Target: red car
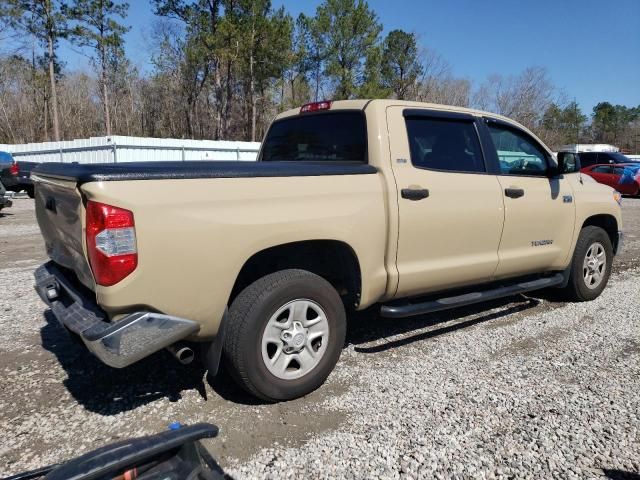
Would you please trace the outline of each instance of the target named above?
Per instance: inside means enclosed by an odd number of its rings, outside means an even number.
[[[590,176],[599,182],[610,186],[623,194],[635,196],[640,195],[640,171],[637,171],[639,163],[627,163],[625,164],[598,164],[589,166],[581,169],[581,172]],[[625,180],[621,181],[625,171],[625,167],[629,170]]]

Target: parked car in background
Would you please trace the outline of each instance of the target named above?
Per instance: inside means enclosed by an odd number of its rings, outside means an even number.
[[[0,172],[7,168],[11,166],[13,162],[12,156],[8,152],[4,152],[0,151]],[[0,210],[6,207],[10,207],[12,204],[11,199],[5,197],[6,189],[2,182],[0,177]]]
[[[578,154],[581,166],[583,168],[601,164],[624,164],[633,163],[631,159],[618,152],[579,152]]]
[[[13,159],[11,165],[0,170],[0,179],[7,190],[15,192],[25,191],[31,199],[34,197],[34,187],[31,178],[31,171],[40,164],[38,162],[20,161],[20,162]]]
[[[589,152],[618,152],[621,150],[614,145],[608,144],[569,144],[567,145],[563,145],[560,150],[574,153]]]
[[[617,163],[615,164],[600,164],[584,167],[580,171],[585,174],[590,176],[600,183],[608,185],[623,194],[634,196],[640,195],[640,165],[637,163]]]

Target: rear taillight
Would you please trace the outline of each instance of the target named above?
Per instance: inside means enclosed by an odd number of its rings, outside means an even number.
[[[9,173],[14,176],[17,176],[19,173],[19,167],[17,163],[18,162],[14,162],[9,169]]]
[[[138,260],[136,241],[134,217],[132,211],[92,201],[88,201],[86,211],[86,238],[89,261],[97,284],[104,286],[114,285],[126,277],[136,269]]]

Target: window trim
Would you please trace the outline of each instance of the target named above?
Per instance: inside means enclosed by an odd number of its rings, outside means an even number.
[[[495,118],[484,116],[482,124],[486,133],[485,140],[489,149],[494,165],[494,169],[495,175],[510,177],[533,178],[543,178],[548,179],[549,172],[553,165],[549,154],[544,146],[527,132],[513,124]],[[526,174],[506,173],[502,171],[500,164],[496,146],[493,141],[489,128],[489,124],[494,124],[504,129],[515,133],[522,136],[539,149],[543,153],[546,168],[541,174]]]
[[[404,118],[417,117],[421,117],[456,120],[469,121],[474,121],[476,117],[468,113],[436,110],[429,109],[407,108],[402,113]]]
[[[361,163],[365,165],[370,165],[369,157],[368,132],[367,118],[363,109],[349,108],[347,109],[323,110],[316,112],[297,114],[285,117],[272,121],[262,140],[256,161],[262,162],[262,156],[266,138],[275,124],[300,118],[307,118],[315,116],[332,115],[343,113],[359,113],[363,120],[364,130],[364,144],[365,148],[364,153],[364,158],[362,161],[358,160],[333,160],[333,162],[342,162]],[[296,162],[313,161],[311,160],[289,160],[289,162]]]
[[[440,111],[425,109],[403,109],[403,116],[405,119],[405,130],[407,137],[407,145],[409,152],[409,160],[412,167],[421,170],[450,173],[470,174],[479,175],[492,175],[491,170],[486,158],[483,145],[478,126],[478,118],[472,115],[464,113]],[[407,122],[410,119],[428,119],[430,118],[440,120],[447,120],[454,123],[469,123],[473,125],[479,149],[479,153],[481,157],[484,167],[484,171],[474,171],[443,169],[439,169],[416,165],[413,161],[409,136],[409,130]]]

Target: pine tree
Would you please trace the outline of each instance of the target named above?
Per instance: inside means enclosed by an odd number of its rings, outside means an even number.
[[[317,8],[315,21],[318,34],[319,47],[325,66],[324,72],[336,83],[334,98],[339,99],[348,99],[354,96],[364,81],[366,59],[370,49],[377,45],[382,28],[375,13],[364,0],[327,0]]]
[[[125,18],[128,10],[128,3],[111,0],[74,0],[70,7],[64,10],[74,20],[74,25],[70,32],[70,37],[74,43],[81,47],[93,50],[92,59],[98,70],[100,81],[100,86],[103,108],[105,132],[107,136],[111,136],[111,123],[109,103],[109,69],[114,58],[122,54],[124,41],[123,35],[128,31],[127,27],[116,21],[115,17]]]
[[[407,96],[411,87],[415,86],[416,82],[423,72],[423,68],[419,60],[417,43],[415,34],[405,32],[401,30],[393,30],[388,34],[383,43],[383,47],[381,65],[381,73],[383,85],[392,90],[397,99],[405,99]]]

